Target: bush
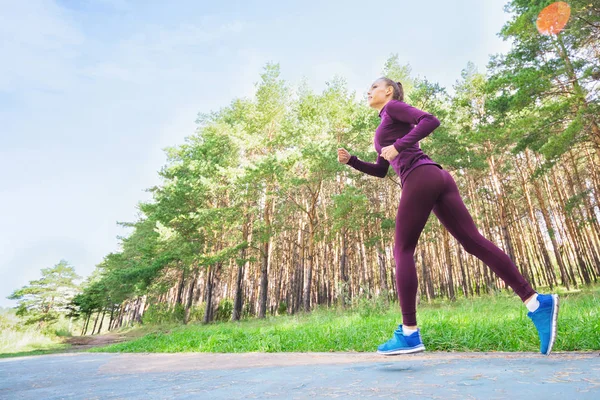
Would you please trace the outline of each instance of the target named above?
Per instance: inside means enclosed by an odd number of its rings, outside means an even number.
[[[372,315],[381,315],[387,312],[390,306],[388,293],[383,292],[378,295],[370,296],[366,293],[360,296],[354,298],[352,304],[352,309],[358,312],[362,317],[366,317]]]
[[[60,337],[71,337],[72,335],[71,331],[67,330],[69,329],[62,328],[58,328],[54,330],[54,335]]]
[[[348,284],[344,282],[338,282],[337,286],[337,290],[339,294],[337,301],[339,307],[345,308],[347,305],[351,304],[351,298]]]
[[[277,314],[280,315],[285,315],[287,312],[287,305],[286,301],[281,301],[283,302],[280,302],[278,307]]]
[[[179,322],[183,323],[185,318],[185,308],[183,304],[176,304],[174,309],[172,313],[173,322]]]
[[[185,307],[181,304],[177,304],[174,309],[171,309],[168,304],[164,303],[159,303],[157,304],[151,304],[142,316],[142,320],[144,324],[159,324],[179,322],[182,323],[184,319],[185,311]]]
[[[0,314],[0,332],[1,332],[10,328],[12,328],[13,325],[7,316]]]
[[[199,305],[191,307],[188,321],[189,323],[196,322],[202,322],[204,317],[205,309],[205,303],[204,303],[199,304]]]
[[[253,317],[253,316],[251,312],[251,304],[248,302],[247,302],[243,305],[242,310],[241,320],[242,319],[249,319]]]
[[[54,323],[48,326],[43,331],[46,335],[53,336],[64,337],[68,337],[72,336],[72,332],[74,325],[70,319],[66,317],[62,316]]]
[[[50,332],[46,335],[40,330],[36,324],[25,324],[22,318],[18,317],[13,309],[7,310],[0,310],[0,353],[14,353],[22,351],[28,351],[45,348],[50,348],[57,345],[54,339],[54,332]]]
[[[215,321],[227,321],[232,318],[231,317],[233,310],[233,301],[230,299],[222,299],[219,303],[215,315]]]

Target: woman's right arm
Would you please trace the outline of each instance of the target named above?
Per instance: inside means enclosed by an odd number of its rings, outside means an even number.
[[[372,176],[380,177],[381,178],[385,178],[388,172],[390,163],[384,158],[379,155],[375,164],[366,162],[360,160],[355,156],[353,154],[347,164],[357,170]]]

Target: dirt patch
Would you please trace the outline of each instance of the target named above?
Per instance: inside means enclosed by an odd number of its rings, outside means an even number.
[[[108,334],[89,336],[78,336],[66,338],[63,342],[72,346],[68,351],[78,351],[88,349],[94,347],[104,346],[125,341],[132,339],[125,334],[106,333]]]

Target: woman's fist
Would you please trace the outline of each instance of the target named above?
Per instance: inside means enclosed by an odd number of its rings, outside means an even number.
[[[347,164],[350,159],[351,156],[350,155],[346,150],[342,148],[339,148],[337,149],[338,153],[338,160],[340,163]]]
[[[389,162],[396,158],[399,154],[398,152],[393,145],[388,145],[390,146],[383,147],[381,150],[381,156],[387,160]]]

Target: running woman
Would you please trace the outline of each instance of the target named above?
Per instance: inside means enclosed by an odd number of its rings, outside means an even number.
[[[409,105],[403,101],[403,89],[401,84],[384,77],[376,80],[368,92],[368,105],[379,111],[380,123],[374,135],[374,147],[378,154],[376,164],[362,161],[342,148],[338,148],[338,161],[364,173],[381,178],[386,177],[390,163],[401,180],[402,192],[396,218],[394,252],[396,267],[396,287],[402,314],[402,322],[395,331],[391,339],[378,347],[378,353],[388,355],[415,353],[425,350],[416,321],[416,298],[418,282],[414,259],[414,252],[421,233],[432,211],[448,231],[456,238],[466,251],[480,259],[520,297],[529,311],[527,315],[531,318],[539,333],[541,354],[550,354],[556,337],[559,300],[556,294],[538,294],[524,278],[509,257],[499,248],[480,234],[462,200],[453,177],[420,149],[418,142],[436,129],[441,123],[432,115]]]

